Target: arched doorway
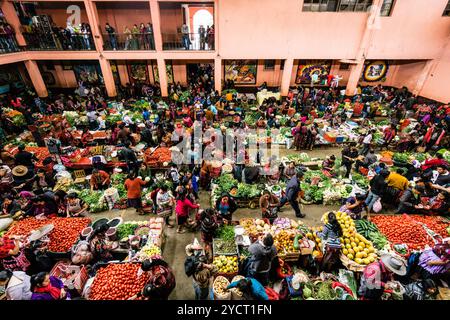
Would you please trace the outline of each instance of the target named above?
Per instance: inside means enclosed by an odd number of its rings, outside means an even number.
[[[200,49],[200,38],[199,33],[198,31],[200,26],[203,26],[206,30],[208,26],[212,26],[214,24],[214,20],[213,16],[211,12],[205,9],[199,9],[193,16],[193,28],[192,33],[194,33],[193,49]]]

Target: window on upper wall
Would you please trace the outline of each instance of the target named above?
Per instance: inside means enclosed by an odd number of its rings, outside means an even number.
[[[264,60],[264,70],[274,70],[275,68],[275,60]]]
[[[450,0],[449,0],[443,13],[443,16],[450,16]]]
[[[394,1],[396,0],[383,0],[383,3],[380,12],[380,16],[390,16],[392,12],[392,9],[394,5]]]
[[[303,5],[303,11],[316,12],[337,12],[341,11],[348,12],[364,12],[369,11],[369,8],[372,4],[373,0],[304,0]]]

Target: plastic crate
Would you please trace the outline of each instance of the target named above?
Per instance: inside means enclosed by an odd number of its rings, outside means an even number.
[[[65,286],[70,289],[75,289],[81,294],[86,283],[89,277],[87,270],[85,266],[81,266],[71,265],[67,262],[61,262],[57,263],[50,272],[50,275],[57,277],[62,280]]]
[[[218,256],[222,255],[227,256],[237,256],[239,252],[238,246],[236,245],[234,241],[233,241],[235,245],[235,252],[230,253],[226,253],[218,252],[215,250],[217,244],[224,242],[227,242],[221,239],[213,239],[213,247],[212,245],[213,251],[213,256]]]
[[[337,136],[335,142],[338,143],[343,143],[345,138],[344,136]]]

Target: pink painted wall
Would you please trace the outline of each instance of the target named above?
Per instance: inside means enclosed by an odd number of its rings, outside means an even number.
[[[449,103],[450,101],[450,61],[450,46],[447,46],[445,53],[437,64],[432,70],[424,84],[424,86],[419,94],[445,103]]]
[[[176,5],[164,3],[160,3],[160,8],[161,30],[161,34],[177,34],[177,29],[182,27],[183,22],[183,10],[180,3]]]
[[[221,57],[227,59],[238,58],[245,59],[255,58],[256,52],[258,58],[277,59],[288,57],[310,59],[333,58],[331,59],[354,58],[358,49],[361,37],[362,37],[368,13],[338,13],[328,12],[320,13],[302,12],[302,1],[294,0],[260,0],[256,2],[252,0],[229,0],[220,1],[218,11],[219,15],[220,51]]]
[[[401,0],[397,0],[392,12],[391,17],[379,17],[379,24],[375,26],[374,33],[366,59],[428,59],[437,57],[450,34],[450,18],[441,16],[448,0],[409,0],[405,1]]]
[[[147,2],[96,2],[98,17],[101,32],[105,34],[105,27],[106,21],[115,28],[117,33],[123,33],[124,27],[127,26],[131,29],[134,23],[139,26],[141,22],[145,24],[151,22],[151,15],[149,5]]]

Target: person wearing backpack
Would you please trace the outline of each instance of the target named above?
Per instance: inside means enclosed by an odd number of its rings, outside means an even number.
[[[171,180],[173,183],[173,188],[175,189],[180,183],[180,175],[178,170],[176,164],[172,164],[170,170],[168,171],[167,178]]]
[[[201,238],[205,246],[205,250],[208,256],[212,256],[212,250],[211,245],[216,232],[220,225],[220,218],[216,215],[214,210],[211,207],[201,212],[200,217],[200,224]]]
[[[217,272],[218,272],[218,268],[213,264],[205,264],[206,258],[203,247],[202,247],[195,238],[194,243],[186,245],[186,252],[188,256],[185,262],[185,272],[188,277],[192,276],[193,280],[193,285],[195,293],[195,300],[209,300],[210,292],[212,283],[212,279]]]

